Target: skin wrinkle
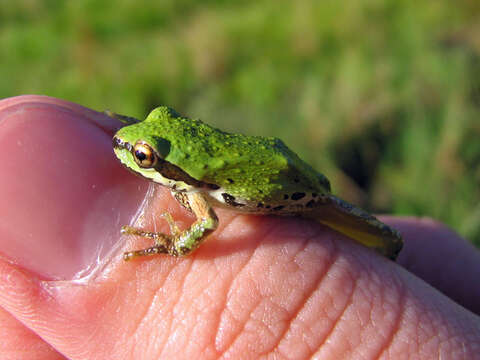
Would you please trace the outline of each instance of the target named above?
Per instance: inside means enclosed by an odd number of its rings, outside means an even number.
[[[250,316],[246,318],[241,327],[235,336],[230,343],[229,347],[221,354],[223,358],[227,352],[231,349],[242,335],[248,332],[246,329],[248,325],[253,324],[253,326],[263,327],[269,331],[273,338],[273,334],[269,328],[263,321],[256,318],[252,316],[255,312],[266,300],[261,298],[259,295],[259,300],[253,304],[252,308],[249,312]],[[257,353],[258,357],[261,353]]]
[[[193,255],[187,259],[188,263],[188,266],[183,277],[181,281],[182,285],[181,290],[178,291],[178,295],[172,303],[174,304],[170,313],[174,316],[169,316],[168,325],[168,329],[167,334],[173,334],[174,320],[176,318],[175,313],[176,315],[176,309],[179,305],[181,301],[180,300],[185,292],[185,288],[186,280],[191,269],[193,265],[193,261],[196,256],[195,254],[191,254]],[[169,343],[168,338],[167,340],[162,348],[162,352],[160,354],[159,358],[163,358],[164,353],[168,347]],[[185,260],[180,262],[180,261],[175,264],[176,267],[180,264],[185,263]]]
[[[276,337],[274,331],[271,330],[271,326],[269,326],[265,323],[263,319],[252,318],[253,328],[265,329],[268,334],[269,337],[274,338]],[[271,353],[272,353],[273,348],[274,350],[276,346],[274,343],[269,349],[266,349],[262,352],[256,352],[256,356],[258,357],[265,356]],[[255,313],[256,310],[260,308],[260,305],[269,303],[276,304],[270,299],[263,299],[259,304],[251,313]],[[267,306],[263,305],[262,309],[267,308],[271,308],[274,306]],[[257,331],[260,333],[264,336],[266,335],[261,331]]]
[[[297,319],[300,313],[305,307],[307,305],[308,299],[310,299],[315,292],[319,285],[322,281],[325,275],[333,262],[329,261],[328,265],[326,266],[326,270],[321,274],[319,274],[317,279],[312,285],[309,289],[305,289],[304,294],[305,295],[299,303],[292,313],[290,317],[290,325],[292,324],[295,319]],[[285,341],[285,337],[288,332],[292,330],[290,326],[287,326],[284,330],[278,337],[279,340],[276,348],[280,350],[281,344]],[[303,248],[299,251],[297,253],[293,258],[297,258],[300,252],[304,252],[308,245],[311,240],[314,236],[312,238],[305,240],[305,244]]]
[[[294,317],[290,315],[290,311],[283,306],[283,305],[276,302],[271,298],[266,299],[272,303],[272,305],[278,306],[279,308],[284,310],[287,316],[288,320],[287,319],[285,320],[290,322],[292,318]],[[285,327],[285,329],[281,334],[277,335],[272,334],[272,336],[276,338],[280,338],[284,335],[287,330],[288,332],[288,327]],[[306,241],[302,241],[303,244],[302,248],[298,251],[303,251],[306,247],[306,242],[308,241],[304,240]],[[300,305],[293,310],[296,315],[298,308],[302,306],[302,304],[298,304]],[[268,327],[265,323],[264,325]]]
[[[297,326],[297,328],[301,328],[302,326],[301,325],[303,324],[303,328],[305,328],[305,331],[304,329],[303,334],[304,338],[309,336],[313,338],[314,336],[313,332],[308,330],[309,326],[303,321],[298,319],[295,321],[298,321],[300,326]],[[305,358],[310,358],[314,353],[314,349],[307,343],[309,342],[303,342],[303,346],[307,347],[308,348],[308,352],[304,354]],[[284,353],[281,346],[281,342],[280,341],[278,345],[277,345],[275,353],[286,358],[288,358],[287,354]],[[289,331],[290,329],[291,331],[291,325],[290,327]],[[285,338],[282,339],[285,340]]]
[[[244,326],[238,331],[238,332],[236,336],[234,337],[230,343],[230,344],[225,350],[218,353],[220,355],[217,357],[221,358],[225,358],[225,355],[229,350],[238,337],[242,330],[243,330]],[[227,313],[228,311],[229,315],[228,314],[229,318],[233,318],[234,319],[233,313],[231,312],[227,309],[225,309],[222,313],[222,315]],[[217,332],[217,336],[216,339],[218,337],[218,333]],[[217,341],[214,342],[217,343]],[[217,346],[216,346],[217,348],[219,347]],[[227,316],[226,314],[225,316]]]
[[[260,320],[259,324],[265,327],[270,333],[273,339],[277,339],[276,345],[272,345],[271,349],[267,351],[270,353],[276,349],[277,349],[283,338],[286,333],[290,330],[287,324],[281,334],[276,334],[271,330],[269,326]],[[304,306],[304,302],[300,301],[298,306],[294,310],[294,316],[290,315],[290,311],[286,309],[281,305],[276,303],[277,302],[272,301],[272,304],[277,306],[285,310],[286,314],[285,318],[288,318],[288,323],[290,324],[292,320]],[[315,235],[311,235],[303,241],[303,245],[301,249],[298,250],[292,258],[298,257],[298,254],[304,251],[310,241],[315,238]],[[250,316],[250,319],[246,321],[241,331],[237,335],[231,345],[225,353],[231,348],[237,339],[244,331],[245,327],[252,319]],[[256,306],[250,313],[253,315],[263,301],[260,301]],[[313,291],[316,283],[318,283],[318,281],[313,285],[312,284],[311,290],[307,290],[307,293]],[[260,356],[260,353],[256,354]],[[325,273],[329,270],[327,269]],[[321,278],[319,280],[321,283]]]
[[[317,345],[321,343],[322,342],[317,342],[319,343],[317,344],[313,344],[315,345],[311,346],[307,343],[306,343],[307,345],[310,349],[311,350],[309,356],[312,358],[315,354],[316,349],[320,347],[320,345]],[[309,330],[312,335],[312,338],[314,338],[313,336],[314,332],[312,328],[311,330],[311,326],[309,326]],[[343,312],[342,313],[343,315]]]
[[[226,302],[222,301],[216,302],[214,298],[210,294],[208,290],[218,285],[214,280],[213,282],[209,283],[206,288],[202,288],[199,292],[198,296],[208,296],[212,301],[204,300],[203,301],[209,304],[213,304],[218,303],[219,305]],[[203,351],[205,354],[213,352],[218,356],[218,352],[214,345],[213,346],[207,341],[203,347]],[[199,316],[201,319],[203,314],[207,313],[207,314],[211,313],[211,309],[198,306],[196,306],[199,310],[200,315]],[[224,278],[221,276],[222,272],[218,272],[219,276],[214,278],[220,282],[219,286],[224,282]],[[217,319],[215,320],[216,325],[212,325],[211,328],[218,328],[219,319],[220,315],[214,317]],[[196,325],[200,326],[203,324],[200,322],[195,322]],[[195,332],[197,326],[194,326],[192,332]],[[217,268],[215,264],[213,266]],[[214,288],[214,292],[217,293],[215,290]]]
[[[368,315],[366,318],[365,326],[373,326],[372,330],[375,330],[375,314],[382,311],[385,315],[387,310],[384,306],[390,304],[386,301],[388,292],[382,291],[378,293],[378,300],[375,300],[375,295],[377,292],[377,287],[381,282],[375,272],[370,272],[371,268],[368,262],[361,261],[361,272],[365,274],[366,282],[357,287],[359,296],[360,296],[365,300],[360,300],[365,303],[362,307],[368,307]],[[399,315],[396,311],[396,316],[394,320],[396,327]],[[381,353],[386,348],[381,346],[377,349]],[[390,333],[385,339],[389,339],[394,335]],[[362,278],[364,277],[359,275],[358,278]],[[392,282],[394,287],[395,282]],[[378,301],[379,305],[376,304]]]
[[[442,354],[443,353],[447,352],[454,355],[455,353],[456,352],[452,352],[453,347],[451,346],[458,341],[458,337],[456,336],[449,338],[448,341],[447,347],[444,351],[441,344],[439,347],[440,359]],[[462,345],[461,350],[462,348],[462,354],[465,355],[465,344],[462,340]],[[460,347],[456,348],[459,349]]]
[[[331,254],[330,261],[326,264],[324,273],[319,274],[317,279],[310,288],[305,290],[305,294],[304,298],[300,301],[299,305],[292,314],[290,320],[290,326],[287,326],[283,332],[278,337],[279,340],[277,344],[276,349],[280,350],[282,343],[285,339],[287,333],[292,330],[291,325],[299,316],[300,312],[307,306],[308,302],[319,288],[324,279],[337,257],[337,252]],[[305,241],[305,245],[295,256],[296,259],[299,253],[306,249],[310,241],[315,241],[315,237],[314,235]]]
[[[455,341],[456,336],[451,336],[451,326],[449,326],[442,321],[441,321],[438,327],[442,330],[442,334],[446,337],[443,340],[440,336],[440,332],[432,334],[432,335],[428,340],[423,342],[425,344],[419,349],[435,346],[436,343],[438,343],[436,347],[437,351],[437,357],[441,359],[442,344],[450,344]],[[449,350],[453,346],[446,346]],[[437,308],[437,311],[441,310]]]
[[[182,336],[185,339],[192,339],[188,341],[187,341],[184,348],[185,352],[190,352],[191,354],[191,349],[194,348],[196,354],[197,350],[196,346],[197,346],[202,343],[201,342],[197,342],[195,337],[191,335],[194,333],[195,325],[194,325],[192,326],[185,327],[185,331]],[[192,323],[197,324],[199,323],[197,320],[202,318],[201,315],[197,315]],[[202,346],[203,350],[205,350],[205,346]]]
[[[152,298],[152,300],[148,302],[150,304],[144,309],[146,310],[142,310],[142,314],[140,315],[134,320],[136,324],[135,325],[132,330],[132,338],[133,338],[135,334],[140,334],[140,328],[144,325],[147,320],[148,323],[147,316],[147,315],[154,304],[153,298],[154,299],[156,294],[155,290],[153,293],[147,295],[142,290],[142,299],[144,296],[148,296]],[[140,293],[138,292],[139,288],[137,284],[136,294]]]
[[[272,322],[266,322],[264,317],[260,318],[260,323],[268,330],[272,338],[278,338],[274,329],[273,328],[279,323],[282,327],[286,327],[289,320],[288,311],[281,305],[280,305],[271,299],[273,298],[269,298],[263,303],[267,304],[271,304],[273,305],[266,307],[270,309],[275,308],[279,315],[280,320],[274,323]],[[271,351],[278,346],[278,340],[277,343],[271,346]]]
[[[303,328],[303,337],[309,337],[313,339],[315,336],[313,329],[302,319],[297,319],[297,322],[298,320],[300,326],[296,326],[299,328]],[[314,354],[315,350],[314,349],[308,342],[309,341],[305,341],[304,344],[308,349],[308,354],[307,352],[306,357],[310,358]],[[281,348],[279,346],[279,351],[282,352]]]
[[[322,343],[321,341],[318,346],[317,345],[318,351],[314,353],[312,357],[316,355],[320,352],[328,345],[327,343],[329,339],[332,335],[340,322],[344,314],[345,314],[349,307],[353,305],[353,297],[355,293],[357,290],[358,282],[355,277],[351,276],[350,277],[352,280],[354,285],[349,295],[348,296],[348,301],[346,302],[344,307],[340,314],[338,314],[336,321],[332,325],[330,330],[326,335]],[[332,265],[332,266],[336,263],[333,263]]]
[[[193,300],[192,307],[197,309],[199,314],[197,317],[201,320],[203,319],[203,314],[208,314],[212,313],[211,308],[205,309],[206,308],[198,304],[195,299],[202,299],[202,302],[206,302],[208,304],[215,304],[217,302],[211,301],[209,302],[202,298],[207,295],[209,296],[209,291],[208,291],[211,287],[221,285],[224,279],[219,279],[219,283],[215,282],[215,281],[210,284],[207,284],[207,287],[199,289]],[[205,321],[198,321],[194,321],[194,326],[189,328],[189,333],[185,338],[195,338],[195,336],[191,336],[191,334],[197,332],[198,326],[204,327]],[[211,346],[211,344],[207,342],[201,344],[202,348],[205,353],[211,353],[212,351],[216,354],[217,352],[215,348]],[[204,271],[201,269],[193,269],[193,273],[197,274]],[[210,322],[209,318],[206,322]],[[195,352],[198,353],[197,349]],[[215,279],[218,279],[216,276]]]
[[[241,326],[236,335],[235,334],[228,346],[224,351],[220,353],[222,358],[223,358],[238,340],[242,333],[243,334],[248,322],[251,318],[252,311],[250,311],[250,317],[247,317]],[[254,303],[254,307],[252,308],[257,308],[261,301],[262,300],[259,300]],[[232,316],[233,319],[237,320],[238,324],[239,323],[243,322],[239,319],[235,319],[235,316]],[[230,314],[234,315],[236,313],[230,311]]]
[[[158,294],[159,289],[163,289],[164,286],[171,273],[177,268],[178,264],[173,264],[175,265],[171,266],[169,270],[167,275],[164,277],[164,281],[162,282],[161,287],[157,287],[156,293]],[[164,318],[161,319],[167,322],[167,325],[170,330],[171,328],[172,318],[170,317],[168,317],[168,319],[164,317]],[[163,349],[164,349],[165,345],[166,345],[166,341],[164,341],[163,344],[163,346],[156,346]],[[178,297],[174,302],[174,303],[178,302]],[[156,339],[159,340],[159,338]],[[161,258],[160,261],[162,260]],[[169,332],[164,332],[167,333]]]
[[[408,347],[409,351],[421,354],[429,354],[434,349],[438,349],[438,344],[446,339],[452,339],[451,333],[456,334],[458,329],[465,331],[464,323],[469,323],[469,315],[461,306],[457,305],[452,309],[455,311],[447,310],[447,314],[444,310],[449,308],[446,298],[440,298],[440,301],[431,300],[419,294],[412,293],[408,287],[407,292],[405,309],[404,322],[409,325],[400,331],[400,341],[405,337],[406,331],[410,330]],[[467,332],[467,336],[473,333],[478,333],[478,329]],[[432,329],[438,330],[432,333]],[[475,343],[474,338],[471,343]],[[440,314],[447,316],[438,316]]]
[[[228,286],[225,290],[225,294],[222,299],[224,306],[223,310],[219,312],[219,315],[217,316],[217,320],[215,328],[217,329],[214,336],[214,346],[220,358],[221,354],[218,350],[218,345],[217,340],[220,335],[220,329],[222,318],[228,310],[227,306],[228,302],[228,297],[232,290],[233,283],[238,276],[243,270],[249,264],[253,254],[254,250],[246,257],[245,261],[241,264],[236,276],[232,275],[228,282]],[[217,266],[217,273],[221,273],[221,271]]]
[[[442,359],[442,353],[446,351],[452,347],[448,344],[455,338],[453,337],[449,337],[449,338],[439,342],[438,347],[438,349],[437,358]],[[445,346],[446,348],[446,350],[442,351],[442,347]]]
[[[263,303],[263,308],[267,307],[264,305],[269,299],[262,298],[261,294],[258,301],[254,303],[249,312],[250,316],[247,318],[238,334],[237,335],[234,342],[232,342],[231,347],[237,342],[239,337],[244,334],[251,333],[247,328],[250,324],[254,327],[263,328],[267,330],[273,337],[273,333],[269,330],[271,329],[261,320],[254,316],[256,310],[261,308]],[[257,356],[262,353],[256,352]]]
[[[440,328],[441,333],[450,330],[446,327],[444,325],[443,319],[438,319],[439,323],[434,322],[435,317],[432,317],[429,311],[428,311],[419,315],[415,314],[418,319],[418,325],[417,329],[423,330],[423,324],[427,323],[435,324],[434,328]],[[422,341],[417,341],[420,345],[418,349],[420,353],[424,353],[423,349],[427,349],[435,345],[435,343],[439,342],[440,338],[440,332],[432,332],[430,336],[426,339]],[[434,310],[441,313],[441,309],[438,309],[437,304],[433,305],[436,309]],[[424,303],[420,303],[418,307],[420,309],[424,307]],[[425,316],[427,318],[427,322],[422,321],[422,316]],[[417,336],[424,336],[417,332]],[[439,355],[437,352],[437,356]]]
[[[230,299],[232,299],[231,290],[234,287],[236,279],[240,278],[246,272],[248,266],[259,250],[259,246],[258,246],[261,241],[259,240],[245,263],[239,270],[236,275],[232,280],[229,287],[226,298],[227,298],[225,309],[220,316],[220,323],[222,318],[223,313],[228,312],[232,315],[234,315],[234,312],[229,311],[228,304]],[[235,336],[232,339],[227,347],[224,351],[220,351],[220,355],[223,357],[231,348],[238,338],[243,332],[247,323],[249,318],[248,317]],[[266,229],[264,233],[257,237],[259,239],[264,239],[268,237],[275,229],[274,223]],[[218,344],[218,337],[219,335],[217,331],[215,343]],[[232,316],[233,319],[240,323],[241,321],[240,319],[236,319],[235,316]],[[255,303],[255,307],[258,306],[259,303]]]
[[[206,341],[208,342],[204,342],[204,344],[199,352],[200,354],[200,352],[205,355],[207,355],[211,353],[213,353],[217,356],[218,356],[218,352],[216,349],[214,343],[213,346],[210,342]],[[210,328],[218,328],[218,320],[219,316],[215,316],[215,324]],[[212,302],[213,304],[213,300],[212,298]]]
[[[396,317],[394,326],[391,331],[383,347],[375,358],[382,359],[383,355],[387,356],[386,352],[390,350],[391,345],[392,345],[394,340],[400,329],[404,319],[406,302],[406,290],[401,281],[399,281],[400,287],[398,292],[400,297],[398,307],[399,311]]]
[[[315,336],[313,329],[303,320],[301,320],[301,323],[304,324],[304,336],[308,336],[313,339]],[[304,341],[304,346],[308,348],[308,352],[306,354],[307,357],[311,358],[315,352],[315,349],[311,346],[310,345],[308,341]]]
[[[376,303],[374,299],[372,291],[367,291],[370,289],[367,287],[358,287],[360,294],[364,294],[363,295],[365,299],[371,299],[367,303],[369,306],[367,325],[371,325],[373,331],[375,328],[375,323],[374,318]],[[380,308],[381,309],[377,311],[383,311],[384,315],[385,313],[384,305],[386,304],[386,295],[384,291],[382,291],[379,296]],[[367,272],[367,276],[366,277],[369,284],[378,284],[381,282],[377,279],[371,279],[371,276],[376,273],[369,273],[366,271],[363,272]],[[382,352],[386,349],[383,345],[379,345],[377,353]],[[394,320],[394,327],[396,327],[400,324],[397,323],[399,314],[398,313]],[[385,339],[391,339],[394,333],[390,333]],[[373,356],[378,357],[378,353],[376,356],[374,354]]]
[[[152,300],[149,305],[144,312],[144,314],[141,318],[141,320],[137,326],[135,330],[135,334],[143,334],[143,331],[141,331],[141,327],[145,326],[146,323],[148,329],[148,324],[150,323],[149,316],[150,313],[155,314],[156,300],[158,301],[159,296],[157,291],[154,291],[153,295]],[[152,343],[155,345],[157,337],[155,334],[149,333],[150,337],[145,337],[141,338],[147,340],[147,345],[148,343],[148,339],[153,339]],[[148,345],[143,348],[149,349]],[[133,349],[136,347],[132,347]]]

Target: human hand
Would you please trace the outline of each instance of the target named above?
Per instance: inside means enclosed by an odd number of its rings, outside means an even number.
[[[0,101],[1,186],[0,191],[0,305],[1,336],[0,359],[94,359],[223,358],[248,359],[261,357],[341,359],[400,358],[421,358],[474,359],[480,351],[480,321],[479,252],[453,232],[433,221],[387,217],[382,219],[403,233],[406,245],[396,264],[325,227],[302,219],[242,215],[219,209],[220,228],[192,255],[183,259],[161,256],[123,262],[121,252],[146,246],[147,240],[129,237],[120,239],[119,226],[130,223],[146,197],[143,209],[147,226],[168,232],[168,226],[158,215],[168,210],[183,229],[193,218],[173,200],[167,190],[157,188],[155,197],[150,194],[147,182],[132,175],[120,166],[112,153],[111,136],[118,124],[102,114],[65,101],[40,96],[24,96]],[[83,273],[89,276],[78,279],[75,274]]]

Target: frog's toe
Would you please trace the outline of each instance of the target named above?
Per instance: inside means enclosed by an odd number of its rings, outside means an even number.
[[[156,245],[148,248],[143,249],[125,252],[123,255],[123,259],[126,261],[129,261],[137,257],[148,256],[160,254],[168,254],[169,252],[166,246],[159,244]]]
[[[174,236],[178,236],[181,232],[177,225],[176,224],[172,216],[169,212],[165,212],[160,215],[166,220],[166,221],[168,224],[172,235]]]

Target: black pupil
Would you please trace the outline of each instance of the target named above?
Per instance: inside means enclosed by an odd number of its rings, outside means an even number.
[[[137,150],[136,152],[135,150],[135,155],[138,160],[142,162],[146,160],[147,159],[147,155],[143,152],[139,150]]]

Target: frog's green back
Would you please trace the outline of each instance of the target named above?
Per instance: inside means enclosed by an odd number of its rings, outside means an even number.
[[[268,137],[248,136],[240,134],[230,134],[211,127],[199,120],[184,118],[168,107],[159,107],[151,112],[147,119],[135,125],[128,127],[128,131],[133,132],[127,136],[141,138],[154,146],[169,147],[168,151],[159,151],[166,154],[165,160],[179,167],[195,179],[228,188],[230,193],[246,199],[262,200],[274,196],[279,196],[283,193],[306,191],[321,193],[327,193],[331,190],[328,180],[305,163],[280,140],[276,138]]]

